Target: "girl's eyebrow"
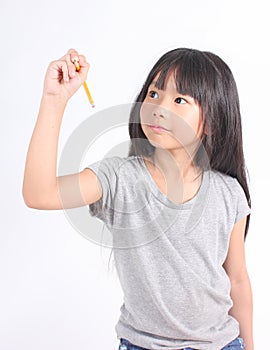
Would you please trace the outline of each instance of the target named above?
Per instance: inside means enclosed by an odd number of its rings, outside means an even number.
[[[182,96],[183,96],[187,99],[191,99],[190,98],[193,100],[195,99],[193,98],[192,97],[192,96],[181,93],[177,93]],[[157,81],[155,80],[154,80],[150,83],[149,87],[151,86],[155,86],[159,91],[159,89],[156,85]]]

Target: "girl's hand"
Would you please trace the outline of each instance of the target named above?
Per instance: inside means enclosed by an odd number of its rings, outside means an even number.
[[[76,92],[86,79],[89,68],[89,65],[83,55],[79,55],[77,51],[71,48],[67,53],[67,54],[58,60],[51,62],[47,70],[44,83],[44,95],[48,95],[58,97],[65,102]],[[73,64],[75,58],[78,61],[81,69],[77,72],[74,63]]]

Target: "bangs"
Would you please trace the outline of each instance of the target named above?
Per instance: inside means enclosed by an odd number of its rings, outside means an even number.
[[[193,98],[200,104],[205,93],[207,79],[209,83],[209,78],[206,77],[209,72],[206,72],[200,60],[196,59],[191,60],[188,54],[179,58],[175,61],[168,64],[165,63],[159,70],[157,73],[160,76],[156,79],[155,85],[159,90],[164,90],[165,86],[166,80],[170,74],[173,74],[176,86],[178,93],[191,96]]]

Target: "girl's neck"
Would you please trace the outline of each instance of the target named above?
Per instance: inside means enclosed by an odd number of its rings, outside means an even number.
[[[195,181],[202,173],[202,169],[195,165],[190,155],[184,150],[177,150],[177,153],[160,148],[156,148],[154,154],[152,158],[153,162],[153,166],[157,172],[159,172],[167,178],[175,179],[180,177],[183,182],[187,183]]]

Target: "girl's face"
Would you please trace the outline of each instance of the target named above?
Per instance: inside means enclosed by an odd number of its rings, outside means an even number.
[[[177,91],[173,73],[168,75],[165,83],[164,90],[159,90],[155,85],[158,75],[150,85],[146,97],[142,104],[140,113],[142,129],[150,143],[155,147],[163,148],[167,150],[187,149],[191,146],[198,145],[202,135],[202,114],[200,106],[198,104],[191,96],[179,94]]]

